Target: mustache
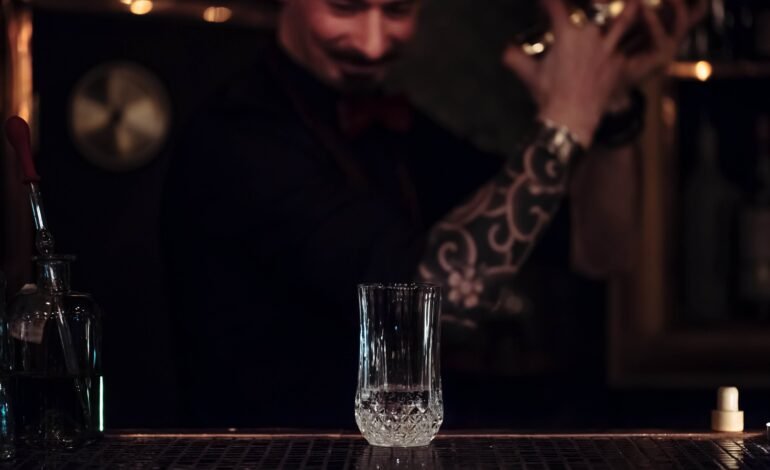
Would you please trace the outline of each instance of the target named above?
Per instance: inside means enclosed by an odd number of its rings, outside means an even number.
[[[367,57],[359,51],[351,49],[333,49],[328,51],[330,57],[337,61],[346,63],[354,66],[367,67],[372,67],[386,65],[393,62],[399,55],[399,49],[394,47],[377,59],[373,60]]]

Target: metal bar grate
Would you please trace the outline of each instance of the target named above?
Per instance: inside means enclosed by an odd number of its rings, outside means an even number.
[[[770,447],[764,437],[710,437],[641,435],[637,436],[564,436],[560,437],[514,436],[498,437],[442,436],[429,447],[407,449],[370,447],[363,439],[349,436],[316,436],[214,437],[168,436],[159,437],[109,437],[98,443],[74,452],[48,453],[20,448],[15,461],[0,464],[0,468],[108,469],[344,469],[527,469],[704,468],[736,469],[741,468],[770,468]]]

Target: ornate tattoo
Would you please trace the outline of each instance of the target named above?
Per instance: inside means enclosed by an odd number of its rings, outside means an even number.
[[[429,234],[426,253],[419,268],[419,276],[423,281],[437,283],[445,286],[445,309],[449,313],[476,309],[493,310],[500,307],[504,300],[505,285],[516,275],[541,234],[553,217],[566,191],[568,167],[560,162],[553,150],[538,140],[526,149],[521,157],[510,159],[495,178],[480,189],[468,202],[457,208],[435,226]]]

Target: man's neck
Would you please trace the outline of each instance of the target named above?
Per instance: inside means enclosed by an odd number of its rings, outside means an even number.
[[[313,68],[308,58],[309,54],[299,37],[297,32],[293,30],[291,25],[286,16],[287,15],[284,11],[279,17],[277,31],[276,35],[278,47],[282,49],[289,59],[297,65],[302,68],[322,82],[329,85]]]

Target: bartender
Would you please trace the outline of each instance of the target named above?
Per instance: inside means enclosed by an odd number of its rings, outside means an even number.
[[[354,285],[367,281],[417,281],[437,283],[444,287],[444,314],[458,319],[473,311],[506,308],[507,288],[569,192],[576,216],[575,255],[586,271],[602,272],[627,259],[634,232],[634,165],[631,147],[641,127],[644,105],[635,87],[672,60],[677,45],[700,13],[680,0],[670,0],[676,18],[668,28],[653,9],[631,0],[611,23],[599,26],[584,16],[574,16],[561,0],[543,0],[556,40],[541,58],[530,57],[516,44],[502,51],[502,60],[530,90],[539,110],[520,152],[509,158],[482,153],[415,110],[404,97],[384,95],[381,84],[416,32],[420,0],[284,0],[280,11],[275,43],[258,52],[258,60],[235,79],[201,112],[182,138],[167,180],[163,214],[164,240],[185,390],[180,397],[189,426],[343,426],[351,424],[356,374],[357,321]],[[648,47],[629,55],[621,46],[632,26],[641,24],[649,39]]]

